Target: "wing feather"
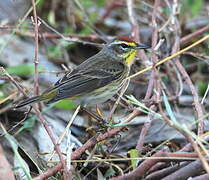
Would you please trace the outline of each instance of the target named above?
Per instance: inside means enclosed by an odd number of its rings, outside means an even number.
[[[124,71],[124,66],[121,62],[120,66],[122,67],[118,68],[118,64],[117,66],[106,66],[106,68],[90,69],[87,70],[83,69],[79,71],[76,69],[69,74],[66,75],[60,80],[56,83],[54,88],[58,89],[57,90],[57,93],[55,97],[49,101],[49,103],[57,101],[61,99],[68,98],[76,96],[79,96],[83,94],[91,92],[104,86],[121,77]]]

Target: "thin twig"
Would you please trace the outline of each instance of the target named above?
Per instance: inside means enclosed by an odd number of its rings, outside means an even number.
[[[160,113],[161,115],[168,125],[174,128],[178,131],[183,135],[184,135],[186,139],[188,139],[190,143],[195,150],[199,157],[201,162],[202,162],[203,166],[205,167],[206,171],[209,171],[209,167],[207,162],[205,158],[200,151],[196,143],[188,133],[187,135],[187,132],[182,129],[179,128],[181,127],[179,127],[168,118],[163,111],[162,106],[161,102],[160,104],[159,102],[159,107]]]
[[[28,97],[24,90],[23,89],[16,81],[3,67],[0,67],[0,72],[2,72],[7,78],[8,76],[8,78],[13,84],[24,96],[24,97]]]
[[[35,68],[34,83],[34,93],[35,95],[39,95],[39,84],[38,79],[39,75],[38,68],[39,61],[38,57],[39,49],[39,44],[38,40],[39,34],[38,36],[39,32],[39,25],[40,25],[38,21],[37,16],[36,9],[35,0],[32,0],[33,14],[33,16],[32,21],[34,25],[35,39],[35,48],[34,63]]]
[[[164,177],[166,178],[162,178],[162,180],[177,180],[177,178],[178,176],[178,179],[183,180],[188,179],[190,177],[197,176],[195,175],[201,174],[201,173],[203,170],[202,165],[200,161],[201,160],[197,160],[197,161],[192,162],[186,166],[181,168],[172,174],[169,174],[171,175]],[[193,178],[191,179],[193,180]]]
[[[57,152],[61,162],[63,165],[64,168],[65,163],[60,150],[57,144],[56,143],[54,136],[52,132],[52,131],[47,124],[47,122],[42,116],[40,112],[37,107],[33,106],[32,106],[34,109],[41,122],[44,126],[49,136],[52,141],[53,145],[54,144],[56,152]],[[0,67],[0,71],[4,73],[10,80],[13,84],[23,95],[27,97],[27,95],[22,87],[20,86],[19,85],[4,69],[3,67]]]
[[[73,160],[77,159],[88,149],[92,147],[97,143],[106,139],[114,136],[121,131],[127,127],[122,126],[120,127],[118,127],[114,128],[107,132],[101,135],[100,134],[97,138],[95,137],[94,137],[90,139],[82,146],[76,150],[72,153],[71,160]],[[61,163],[58,164],[44,173],[40,175],[33,179],[34,180],[41,180],[49,177],[60,170],[63,167]],[[127,123],[131,121],[133,119],[138,115],[141,113],[136,109],[127,117],[127,119],[122,123]]]
[[[38,57],[39,49],[39,44],[38,39],[39,35],[39,29],[40,23],[38,20],[37,16],[35,0],[31,0],[33,9],[33,20],[35,35],[35,51],[34,64],[35,68],[34,83],[34,93],[35,95],[39,95],[39,81],[38,83],[39,76],[38,67],[39,61]],[[34,105],[36,113],[40,120],[44,126],[52,141],[58,154],[58,155],[63,166],[64,172],[64,180],[68,180],[71,179],[67,168],[63,157],[58,145],[56,144],[56,140],[53,134],[51,129],[49,127],[47,122],[42,116],[39,110],[38,111],[38,107]]]
[[[78,36],[73,35],[75,36],[69,36],[67,37],[60,33],[55,29],[48,24],[42,19],[39,17],[38,18],[40,21],[41,22],[48,28],[56,34],[57,36],[62,38],[63,40],[71,42],[75,42],[85,44],[83,45],[87,44],[99,46],[101,46],[101,44],[90,42],[84,41],[77,38],[80,36],[76,35]],[[99,37],[102,38],[102,36]],[[98,38],[98,35],[97,36]]]
[[[164,155],[158,156],[154,155],[150,157],[140,157],[135,159],[138,160],[154,160],[169,162],[173,161],[176,162],[181,162],[186,160],[189,161],[193,160],[197,160],[198,155],[195,153],[168,153],[164,152]],[[78,154],[74,152],[73,151],[71,159],[73,163],[74,162],[78,163],[80,162],[84,163],[88,161],[89,162],[99,162],[104,161],[102,162],[115,161],[129,161],[133,159],[134,158],[130,158],[108,159],[99,159],[81,160],[74,160],[79,158],[80,157],[76,155]],[[46,172],[40,175],[33,179],[34,180],[41,180],[49,177],[61,169],[62,167],[61,163],[57,164],[57,165],[50,169]],[[95,141],[94,143],[97,143],[98,139],[100,141],[104,140],[103,138],[105,138],[107,134],[106,133],[103,135],[98,136],[97,140],[96,140],[93,138],[87,141],[83,146],[78,149],[79,150],[83,153],[83,150],[88,149],[92,142]],[[114,131],[116,129],[115,127]],[[144,163],[147,164],[147,163],[148,162]],[[100,136],[101,138],[99,138]],[[150,168],[149,166],[148,168]],[[80,153],[79,154],[80,156]]]
[[[203,111],[200,103],[199,100],[198,94],[190,78],[185,69],[180,62],[178,58],[174,61],[178,69],[182,75],[189,87],[190,87],[194,102],[194,106],[197,112],[197,119],[199,120],[198,129],[198,135],[199,135],[203,134],[204,128],[204,121],[203,117],[204,117]],[[174,16],[173,15],[174,21],[175,23],[173,24],[174,28],[175,38],[175,42],[172,49],[172,54],[178,53],[180,51],[178,51],[180,47],[180,31],[179,33],[180,26],[178,22],[177,21],[177,16],[176,18],[177,13],[178,12],[173,12]],[[174,0],[174,4],[176,4],[176,8],[177,10],[178,4],[178,0]],[[175,11],[175,9],[173,10],[174,11]]]
[[[157,25],[156,20],[157,9],[159,5],[159,0],[155,0],[154,6],[152,14],[152,25],[153,29],[152,38],[152,57],[151,59],[153,64],[155,64],[157,61],[158,60],[156,55],[155,50],[154,50],[157,44],[158,38],[158,29]],[[139,139],[138,139],[136,148],[141,152],[144,144],[144,140],[146,135],[148,131],[150,126],[151,126],[151,123],[154,118],[152,115],[149,115],[149,121],[145,122],[140,133]],[[149,80],[149,83],[147,92],[145,96],[145,98],[150,98],[149,96],[151,96],[151,92],[153,92],[154,86],[156,90],[159,89],[158,86],[158,81],[155,80],[158,75],[157,70],[154,66],[151,73],[151,78],[154,78],[151,80]],[[155,99],[157,102],[157,99],[159,99],[158,95],[154,94],[153,99]],[[152,110],[156,110],[155,105],[151,106]],[[156,94],[160,94],[159,92]],[[144,99],[146,100],[148,99]]]
[[[182,54],[188,50],[194,47],[207,40],[208,38],[209,40],[209,35],[208,35],[206,36],[205,36],[192,44],[173,54],[172,55],[165,58],[161,60],[154,65],[149,66],[134,74],[129,76],[130,77],[125,78],[128,79],[130,79],[135,77],[141,74],[150,70],[155,66],[155,67],[159,66],[164,63]]]
[[[136,179],[140,180],[149,169],[155,164],[160,161],[162,160],[158,159],[148,159],[144,161],[137,167],[137,168],[132,171],[128,173],[123,175],[124,176],[119,176],[109,179],[112,180],[123,180],[132,179]],[[160,151],[156,153],[151,157],[167,156],[165,152],[162,151]]]
[[[204,33],[209,31],[209,26],[208,25],[192,33],[187,35],[180,39],[180,44],[182,45],[186,43],[187,42],[189,42],[187,41],[198,36]]]
[[[145,180],[152,180],[161,179],[166,176],[167,176],[172,173],[179,169],[180,169],[186,166],[187,164],[188,166],[188,162],[184,162],[184,163],[179,164],[181,165],[177,164],[173,166],[162,169],[159,170],[154,172],[146,177]]]
[[[119,95],[112,108],[108,116],[107,120],[110,121],[111,121],[113,115],[122,97],[126,90],[127,90],[129,83],[130,80],[129,80],[125,82],[122,87],[120,91]]]
[[[130,23],[132,27],[132,35],[134,38],[136,42],[140,42],[139,31],[139,27],[135,17],[135,14],[133,6],[133,0],[126,0],[127,7],[128,11],[128,15],[130,20]],[[140,50],[139,53],[140,60],[141,58],[143,61],[147,61],[148,59],[144,51],[145,50]]]
[[[56,140],[54,135],[53,132],[48,124],[48,122],[43,117],[38,109],[38,108],[33,106],[34,109],[40,121],[43,125],[49,136],[52,142],[59,157],[61,163],[64,170],[64,179],[67,180],[71,179],[70,175],[69,177],[69,172],[68,172],[66,164],[64,159],[62,155],[62,153],[59,147],[56,143]]]
[[[65,129],[65,130],[61,135],[58,140],[57,144],[58,144],[59,146],[62,141],[64,137],[69,130],[69,129],[73,122],[80,110],[80,106],[78,106],[75,111],[71,118],[71,119],[68,123]],[[49,158],[48,160],[49,162],[52,158],[55,152],[54,150],[53,152]]]
[[[207,173],[209,173],[209,167],[208,163],[206,159],[203,155],[197,144],[191,136],[188,136],[187,138],[193,147],[195,151],[198,155],[203,166]]]
[[[205,174],[195,177],[193,177],[192,180],[205,180],[209,179],[209,174]]]

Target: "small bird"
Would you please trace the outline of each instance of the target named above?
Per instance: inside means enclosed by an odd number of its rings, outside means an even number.
[[[101,103],[105,102],[118,92],[125,82],[129,74],[131,65],[136,55],[138,49],[148,49],[149,46],[141,44],[136,43],[132,38],[125,36],[119,36],[119,37],[103,46],[102,50],[79,65],[75,69],[70,72],[66,74],[54,84],[54,86],[46,90],[39,96],[35,96],[24,100],[15,106],[15,108],[19,108],[29,104],[41,101],[47,101],[47,104],[51,103],[67,98],[72,100],[78,103],[83,107],[90,106]]]

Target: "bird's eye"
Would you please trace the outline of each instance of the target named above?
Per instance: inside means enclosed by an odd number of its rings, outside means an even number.
[[[123,43],[119,45],[123,48],[124,48],[124,49],[129,47],[130,46],[124,43]]]

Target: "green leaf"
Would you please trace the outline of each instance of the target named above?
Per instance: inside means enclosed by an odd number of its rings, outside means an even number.
[[[188,12],[191,13],[192,17],[198,15],[203,8],[203,0],[187,0],[183,1],[183,7],[181,11],[182,16],[183,15]]]
[[[61,57],[61,47],[59,46],[49,46],[47,49],[47,54],[50,56],[48,57],[57,58]]]
[[[74,33],[73,28],[70,26],[65,26],[64,29],[64,34],[69,34]]]
[[[207,89],[208,83],[201,81],[199,81],[198,84],[198,94],[203,97]]]
[[[168,76],[164,76],[163,75],[162,80],[164,83],[168,83],[169,81],[169,80]]]
[[[105,173],[104,177],[107,178],[114,176],[116,173],[115,171],[111,166]]]
[[[34,65],[33,65],[21,64],[23,65],[11,66],[7,68],[6,69],[7,72],[11,75],[23,76],[30,75],[34,74]],[[43,70],[44,69],[43,67],[39,67],[39,70]]]
[[[163,90],[163,101],[167,112],[170,118],[174,124],[180,127],[180,125],[176,119],[176,118],[172,110],[167,97],[165,93],[164,92]]]
[[[0,99],[4,98],[5,96],[4,92],[2,91],[0,91]]]
[[[25,130],[29,131],[32,130],[33,126],[34,127],[36,120],[36,118],[32,118],[34,117],[30,118],[24,121],[23,126],[16,132],[17,134]]]
[[[93,6],[94,6],[95,2],[94,2],[91,0],[87,0],[79,2],[82,3],[83,7],[85,8],[89,8]]]
[[[203,6],[203,1],[201,0],[190,0],[191,6],[191,12],[194,17],[196,15],[202,10]]]
[[[36,5],[37,9],[41,10],[43,8],[44,4],[44,0],[40,0],[37,2],[36,0],[36,4],[38,5]]]
[[[55,12],[51,10],[48,15],[48,21],[50,24],[51,25],[56,26],[55,16]]]
[[[106,0],[98,0],[100,1],[96,1],[98,7],[104,8],[103,7],[105,6]]]
[[[129,151],[128,152],[130,156],[130,158],[138,158],[139,154],[139,150],[135,149],[132,149]],[[137,159],[132,159],[131,161],[131,165],[133,169],[136,169],[138,161]]]
[[[88,27],[87,27],[83,29],[79,32],[79,34],[84,35],[88,35],[92,33],[92,30]]]
[[[17,132],[17,134],[23,131],[23,130],[27,130],[29,131],[34,127],[35,123],[38,118],[36,115],[34,115],[28,119],[26,121],[25,120],[23,125]],[[54,107],[55,103],[54,103],[52,104],[51,104],[47,107],[44,109],[43,110],[41,113],[42,115],[49,111],[50,109]]]
[[[50,46],[47,48],[47,52],[49,56],[49,57],[54,58],[61,58],[63,53],[64,49],[67,49],[75,45],[74,43],[65,41],[66,40],[60,40],[58,44],[55,46]]]
[[[12,75],[20,75],[18,76],[30,75],[34,73],[34,66],[32,65],[27,65],[23,64],[23,65],[12,66],[7,68],[6,69],[7,72]]]
[[[128,96],[127,94],[126,96],[130,102],[131,103],[135,105],[137,105],[139,110],[146,114],[150,114],[149,113],[156,117],[157,118],[162,119],[161,115],[157,113],[156,112],[151,110],[151,109],[147,107],[142,103],[136,99],[133,95]]]
[[[61,100],[56,103],[55,103],[54,107],[61,109],[67,110],[74,109],[76,108],[76,104],[72,101],[65,99],[63,100]]]

